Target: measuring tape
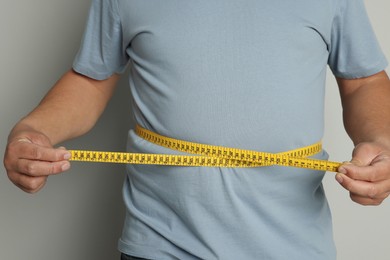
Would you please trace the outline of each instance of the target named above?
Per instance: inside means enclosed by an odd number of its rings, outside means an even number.
[[[206,167],[259,167],[277,165],[304,168],[325,171],[331,171],[336,172],[341,163],[307,158],[321,151],[322,147],[321,142],[308,146],[285,152],[277,153],[271,153],[216,146],[185,141],[162,136],[137,125],[135,130],[137,135],[150,142],[171,149],[197,155],[181,155],[115,152],[100,151],[70,150],[71,156],[70,161],[100,162],[154,165],[179,166]]]

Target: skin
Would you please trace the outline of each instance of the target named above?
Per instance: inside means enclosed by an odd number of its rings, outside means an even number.
[[[115,75],[106,80],[100,81],[94,80],[81,75],[71,70],[64,74],[62,78],[58,81],[43,99],[39,105],[28,115],[15,125],[9,136],[4,159],[4,163],[9,179],[17,186],[26,192],[30,193],[34,193],[42,189],[46,182],[48,176],[58,174],[69,169],[70,165],[69,161],[70,155],[65,148],[54,148],[55,145],[63,141],[77,137],[86,133],[93,127],[104,110],[114,91],[119,76]]]
[[[15,125],[9,136],[4,159],[4,164],[9,178],[16,186],[29,193],[35,193],[43,188],[48,177],[65,171],[70,168],[69,153],[64,147],[54,148],[55,145],[66,140],[80,136],[89,131],[95,124],[112,96],[119,76],[115,74],[106,80],[100,81],[94,80],[81,75],[71,70],[60,79],[32,112]],[[382,72],[365,78],[349,80],[345,79],[337,79],[343,106],[344,122],[346,130],[356,145],[350,162],[343,164],[336,175],[336,179],[343,187],[349,191],[352,200],[363,205],[379,205],[390,195],[390,82],[386,72]]]
[[[341,96],[345,129],[355,144],[355,148],[352,155],[352,160],[339,168],[339,174],[336,174],[336,180],[346,189],[350,192],[350,196],[353,201],[363,205],[379,205],[389,196],[390,192],[390,82],[387,74],[383,71],[379,73],[369,77],[351,80],[337,79]]]

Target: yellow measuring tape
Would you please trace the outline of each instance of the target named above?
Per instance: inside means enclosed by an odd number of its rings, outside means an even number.
[[[331,171],[336,172],[341,163],[307,158],[321,151],[322,147],[321,142],[301,148],[285,152],[277,153],[270,153],[239,149],[195,143],[171,138],[160,135],[136,125],[136,131],[137,135],[152,143],[171,149],[196,155],[149,154],[141,153],[110,152],[104,151],[70,150],[71,154],[70,161],[101,162],[154,165],[206,167],[257,167],[277,165],[282,166],[287,166],[311,169],[323,171]]]

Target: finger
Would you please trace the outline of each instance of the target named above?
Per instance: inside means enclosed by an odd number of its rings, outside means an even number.
[[[377,182],[370,182],[352,179],[346,175],[339,173],[336,175],[336,179],[345,189],[358,196],[374,199],[377,198],[381,198],[390,191],[390,182],[389,180]]]
[[[46,183],[47,179],[47,176],[35,177],[28,176],[22,174],[14,173],[9,175],[11,181],[18,187],[22,190],[28,193],[35,193],[42,189]]]
[[[390,160],[386,160],[376,160],[372,165],[360,167],[355,165],[351,163],[345,164],[339,167],[338,172],[343,173],[353,179],[371,182],[376,182],[385,180],[389,178],[390,174]]]
[[[377,206],[383,203],[383,202],[389,195],[389,193],[387,193],[383,196],[379,198],[369,198],[365,197],[350,193],[350,196],[351,200],[359,204],[366,206]]]
[[[18,160],[16,171],[17,171],[26,175],[34,177],[41,176],[46,176],[58,174],[62,172],[67,171],[70,167],[70,162],[68,161],[47,162],[45,161],[38,161],[23,159],[19,159],[21,160]]]
[[[56,148],[58,149],[45,147],[25,142],[19,142],[22,143],[16,147],[12,148],[15,149],[12,151],[11,149],[10,153],[17,154],[19,158],[34,160],[46,161],[50,161],[54,162],[55,161],[68,160],[71,156],[71,155],[67,150],[60,148]]]

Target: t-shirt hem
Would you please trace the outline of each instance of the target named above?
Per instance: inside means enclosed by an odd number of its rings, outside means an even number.
[[[122,74],[126,70],[126,66],[122,68],[121,67],[118,71],[101,73],[97,72],[79,64],[75,63],[74,65],[73,63],[72,69],[76,72],[83,75],[96,80],[104,80],[110,78],[112,75],[117,74]]]
[[[118,250],[122,253],[135,257],[143,258],[153,260],[163,260],[165,259],[161,258],[161,253],[160,255],[153,249],[152,248],[139,245],[125,243],[122,239],[119,239],[118,244]],[[148,252],[148,254],[140,254],[141,250],[143,252]],[[159,255],[159,257],[158,258],[155,256]]]
[[[384,57],[379,63],[374,66],[370,67],[372,68],[367,68],[363,70],[358,71],[358,70],[351,72],[341,72],[333,71],[333,74],[337,77],[345,79],[355,79],[367,77],[374,75],[384,70],[385,70],[388,65],[388,61]]]
[[[112,73],[97,73],[91,70],[84,67],[80,66],[76,64],[77,65],[73,65],[72,69],[76,72],[83,75],[96,80],[104,80],[108,78],[114,74]]]

